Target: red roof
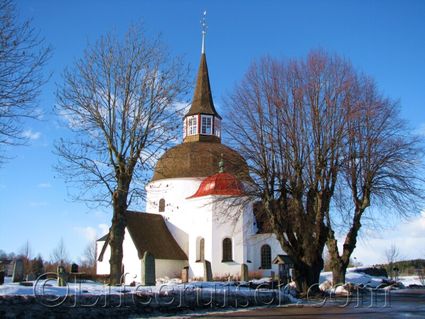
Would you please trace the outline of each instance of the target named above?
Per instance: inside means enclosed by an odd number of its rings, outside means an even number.
[[[225,173],[218,173],[214,175],[210,176],[203,180],[196,193],[188,198],[200,197],[210,195],[232,195],[236,196],[239,195],[243,195],[243,185],[233,174]]]

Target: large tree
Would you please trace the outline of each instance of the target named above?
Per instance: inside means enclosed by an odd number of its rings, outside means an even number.
[[[57,112],[66,119],[73,134],[71,138],[59,141],[56,146],[56,150],[60,157],[58,168],[65,176],[67,181],[77,183],[80,191],[76,197],[83,200],[112,205],[113,213],[109,236],[109,242],[111,250],[110,266],[111,284],[119,284],[121,280],[124,232],[126,225],[125,213],[132,200],[141,196],[144,190],[144,179],[154,159],[175,138],[178,126],[176,102],[180,101],[188,88],[187,69],[180,59],[171,57],[158,37],[149,37],[140,27],[132,27],[122,40],[111,34],[104,36],[92,46],[87,48],[82,58],[76,61],[72,68],[64,72],[64,83],[58,90]]]
[[[353,72],[350,64],[337,57],[330,56],[322,52],[312,52],[307,59],[282,62],[268,57],[253,64],[243,80],[235,89],[226,103],[233,113],[231,127],[229,132],[235,142],[236,146],[247,160],[250,167],[254,182],[249,188],[251,197],[261,199],[263,208],[271,223],[271,228],[282,247],[294,261],[294,279],[300,291],[307,292],[310,287],[318,282],[323,265],[322,253],[328,237],[328,214],[335,189],[339,170],[345,130],[345,124],[351,113],[351,87],[353,79]]]
[[[25,141],[22,125],[24,119],[37,117],[36,106],[41,87],[46,81],[48,77],[43,73],[43,69],[50,56],[51,50],[43,44],[43,40],[31,26],[31,21],[27,20],[21,22],[17,14],[17,10],[12,0],[0,0],[0,146],[20,144]],[[0,161],[8,157],[3,154],[0,154]]]
[[[373,218],[375,223],[391,214],[397,213],[405,216],[418,213],[424,199],[422,159],[423,152],[418,138],[409,133],[404,121],[400,119],[397,103],[379,93],[374,81],[367,77],[360,75],[353,86],[353,94],[352,98],[355,105],[355,111],[346,123],[345,147],[343,154],[344,159],[341,166],[340,193],[341,197],[336,201],[335,210],[343,213],[327,219],[334,221],[328,236],[327,246],[330,256],[334,284],[344,283],[346,270],[349,264],[351,256],[356,246],[357,240],[362,224],[366,217]],[[343,246],[338,248],[338,238],[341,234],[343,238]],[[381,215],[373,216],[371,208],[381,211]],[[340,221],[344,221],[343,225],[339,227]]]

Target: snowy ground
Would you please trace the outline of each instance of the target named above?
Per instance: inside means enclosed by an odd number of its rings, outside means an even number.
[[[69,283],[67,287],[58,287],[55,280],[45,281],[39,281],[35,287],[31,286],[25,286],[11,282],[11,277],[6,277],[4,285],[0,285],[0,296],[9,295],[34,295],[34,291],[40,295],[49,295],[62,296],[80,294],[94,295],[117,294],[136,292],[155,293],[159,293],[166,294],[171,291],[192,290],[201,289],[204,291],[222,291],[227,290],[233,293],[238,292],[243,295],[249,295],[253,290],[245,286],[236,286],[231,282],[194,282],[185,284],[181,284],[171,281],[167,283],[161,283],[156,286],[144,287],[140,286],[136,287],[125,286],[113,287],[94,282],[76,283]],[[381,285],[384,277],[378,277],[372,276],[362,273],[354,272],[354,269],[348,269],[346,276],[346,281],[358,285],[368,286],[372,288]],[[407,287],[412,284],[421,285],[418,276],[400,276],[399,281]],[[332,277],[331,272],[323,272],[320,278],[320,282],[331,281]],[[261,284],[269,279],[264,279],[253,281],[256,284]]]
[[[41,296],[51,295],[55,296],[84,295],[104,295],[130,293],[138,293],[166,295],[171,293],[190,292],[194,292],[202,290],[202,294],[228,294],[246,296],[251,296],[256,293],[254,289],[250,289],[247,285],[237,285],[233,282],[194,282],[182,284],[172,280],[167,283],[161,282],[154,286],[138,286],[134,287],[126,286],[110,287],[110,286],[94,282],[75,283],[69,282],[67,287],[58,287],[55,280],[46,281],[32,282],[34,286],[24,286],[18,283],[11,283],[11,277],[6,277],[4,285],[0,285],[0,296],[32,296],[35,294]],[[283,292],[282,297],[284,296],[292,302],[297,302],[298,300]],[[269,277],[256,281],[256,284],[260,284],[270,280]]]
[[[358,285],[368,286],[372,288],[379,287],[377,286],[381,285],[383,280],[388,280],[388,278],[376,276],[371,276],[363,273],[355,272],[355,268],[348,268],[346,275],[346,282],[352,283]],[[407,287],[412,284],[421,285],[421,283],[418,276],[400,276],[397,281],[401,282],[405,287]],[[332,282],[332,272],[322,272],[320,278],[320,283],[321,283],[327,280]]]

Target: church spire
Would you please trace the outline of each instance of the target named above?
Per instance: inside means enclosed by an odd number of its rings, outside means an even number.
[[[206,11],[204,11],[201,23],[202,36],[201,59],[198,71],[195,90],[194,93],[191,106],[184,119],[184,142],[203,141],[211,141],[220,142],[221,138],[221,130],[220,126],[221,118],[214,106],[211,90],[205,51],[205,40],[207,27],[206,18]]]
[[[205,40],[207,29],[206,17],[207,11],[204,11],[203,16],[201,21],[202,31],[202,41],[201,54],[205,54]]]

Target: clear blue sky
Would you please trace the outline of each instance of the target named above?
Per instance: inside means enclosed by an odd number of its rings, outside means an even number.
[[[109,223],[111,216],[110,209],[87,208],[84,204],[72,202],[63,180],[56,176],[52,166],[57,160],[52,153],[54,140],[65,134],[51,110],[55,102],[55,83],[60,83],[62,70],[80,56],[87,43],[95,41],[101,34],[113,30],[120,34],[124,33],[131,23],[143,21],[149,32],[160,33],[174,54],[183,55],[193,68],[193,79],[200,56],[200,14],[206,9],[208,14],[207,54],[214,100],[220,109],[222,95],[231,90],[235,82],[240,80],[253,59],[266,55],[281,57],[302,57],[311,49],[322,48],[349,58],[357,68],[374,77],[385,94],[401,102],[403,116],[412,128],[425,133],[425,1],[261,1],[174,1],[118,1],[96,0],[86,1],[20,0],[17,5],[22,17],[33,17],[33,24],[55,51],[47,69],[54,74],[40,97],[40,106],[45,114],[42,122],[26,122],[25,127],[33,138],[29,146],[10,149],[13,159],[0,169],[0,250],[18,252],[28,238],[35,254],[40,253],[47,259],[62,236],[73,260],[77,260],[91,236],[100,236]],[[360,261],[372,263],[382,260],[382,248],[390,242],[402,240],[412,246],[405,249],[405,257],[415,257],[415,244],[425,246],[425,215],[401,226],[401,230],[364,241],[355,253]],[[425,255],[418,247],[417,254]]]

